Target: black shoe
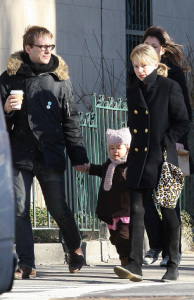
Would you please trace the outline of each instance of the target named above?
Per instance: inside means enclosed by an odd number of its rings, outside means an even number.
[[[24,266],[20,266],[22,267],[18,267],[18,268],[14,273],[14,279],[17,280],[27,279],[31,278],[30,275],[32,271],[32,268],[30,267]]]
[[[161,280],[163,282],[170,282],[178,280],[179,276],[178,272],[178,268],[176,267],[171,267],[173,266],[169,267],[164,275]]]
[[[83,253],[81,249],[82,248],[78,248],[78,249],[74,251],[75,252],[70,251],[69,256],[69,269],[70,273],[77,273],[82,267],[84,262],[84,258]]]
[[[135,264],[130,263],[124,267],[118,266],[117,265],[114,269],[115,274],[120,278],[125,279],[130,279],[131,281],[138,282],[143,280],[142,273],[142,271],[140,267],[135,265]]]

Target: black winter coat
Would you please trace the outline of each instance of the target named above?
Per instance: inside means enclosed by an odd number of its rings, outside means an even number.
[[[175,144],[181,137],[184,133],[188,132],[190,127],[187,110],[184,101],[183,95],[180,86],[173,80],[157,75],[157,70],[154,70],[150,75],[146,77],[143,83],[136,77],[128,90],[128,124],[132,136],[132,140],[128,156],[128,161],[127,184],[129,187],[142,188],[152,188],[157,186],[161,170],[163,159],[163,151],[164,145],[167,149],[167,156],[168,162],[178,165],[177,153]]]
[[[96,209],[96,213],[99,219],[109,224],[113,225],[113,218],[120,217],[126,217],[130,216],[130,203],[129,190],[126,186],[126,181],[123,175],[124,170],[127,166],[127,163],[121,164],[116,166],[113,177],[112,184],[110,191],[104,191],[104,182],[107,170],[111,162],[109,158],[104,164],[100,165],[91,164],[90,167],[89,174],[101,177],[102,181],[100,187],[98,196],[98,200]]]
[[[185,76],[182,70],[177,66],[171,64],[170,66],[168,63],[168,67],[170,68],[168,71],[168,78],[172,79],[179,83],[180,87],[181,87],[184,98],[185,104],[187,108],[188,116],[191,123],[192,121],[192,110],[189,99],[189,96],[186,84]],[[184,149],[190,151],[188,143],[188,133],[185,133],[178,142],[184,145]],[[190,168],[190,174],[194,174],[194,164],[191,155],[189,156]]]
[[[8,58],[7,65],[7,70],[1,75],[0,82],[0,89],[3,106],[12,89],[20,89],[24,91],[24,98],[21,111],[13,111],[9,114],[5,114],[8,128],[10,132],[10,136],[13,162],[14,166],[26,169],[32,169],[34,159],[41,159],[44,163],[45,167],[65,170],[65,156],[64,151],[66,146],[72,165],[82,164],[89,161],[88,160],[84,146],[78,119],[78,114],[73,95],[72,87],[68,72],[68,68],[65,62],[58,56],[51,55],[53,62],[52,68],[48,64],[48,70],[41,73],[34,73],[30,65],[23,60],[24,52],[18,52]],[[38,65],[44,68],[46,66]],[[53,65],[55,66],[53,71]]]
[[[169,63],[165,61],[162,61],[163,63],[167,65],[169,69],[168,72],[168,78],[169,78],[175,81],[180,85],[184,98],[184,102],[186,106],[188,114],[189,120],[191,123],[192,121],[192,109],[190,104],[188,91],[186,83],[185,76],[181,68],[175,65]],[[190,151],[188,143],[188,136],[189,132],[187,132],[177,141],[175,142],[180,143],[184,145],[184,149]],[[131,69],[128,74],[128,86],[130,86],[136,77],[135,72],[134,74],[134,69]],[[194,164],[191,155],[189,156],[190,166],[190,174],[194,174]]]
[[[180,87],[181,87],[184,98],[184,101],[187,108],[188,116],[191,123],[192,120],[192,109],[190,104],[188,91],[186,83],[185,76],[183,72],[179,67],[172,64],[170,65],[168,64],[169,69],[168,72],[168,78],[169,78],[179,83]]]

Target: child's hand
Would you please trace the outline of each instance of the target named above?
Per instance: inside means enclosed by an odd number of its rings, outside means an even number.
[[[86,169],[86,173],[90,168],[90,163],[86,164],[85,165]]]

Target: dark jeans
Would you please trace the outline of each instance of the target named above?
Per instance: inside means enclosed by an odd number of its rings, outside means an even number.
[[[44,197],[47,208],[50,213],[57,223],[62,234],[65,242],[69,250],[73,251],[80,247],[81,243],[81,238],[72,213],[65,200],[65,195],[64,172],[51,169],[44,169],[40,163],[35,163],[34,166],[33,171],[23,170],[14,168],[14,187],[16,203],[16,230],[15,234],[16,242],[16,250],[19,261],[19,266],[28,266],[35,267],[34,246],[32,230],[30,218],[30,191],[34,176],[36,176],[40,184]]]
[[[147,192],[144,203],[145,213],[144,219],[146,231],[148,236],[150,248],[153,249],[162,249],[162,257],[164,258],[168,253],[165,243],[165,239],[163,231],[163,224],[162,220],[161,220],[155,205],[152,199],[152,189],[151,189],[147,191]],[[177,215],[179,222],[180,226],[181,224],[181,218],[180,213],[179,200],[178,202],[175,211]],[[181,238],[180,236],[179,252],[181,255]]]

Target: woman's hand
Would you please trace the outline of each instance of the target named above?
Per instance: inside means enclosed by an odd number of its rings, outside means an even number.
[[[178,151],[180,149],[184,149],[184,145],[180,143],[176,143],[176,150]]]

